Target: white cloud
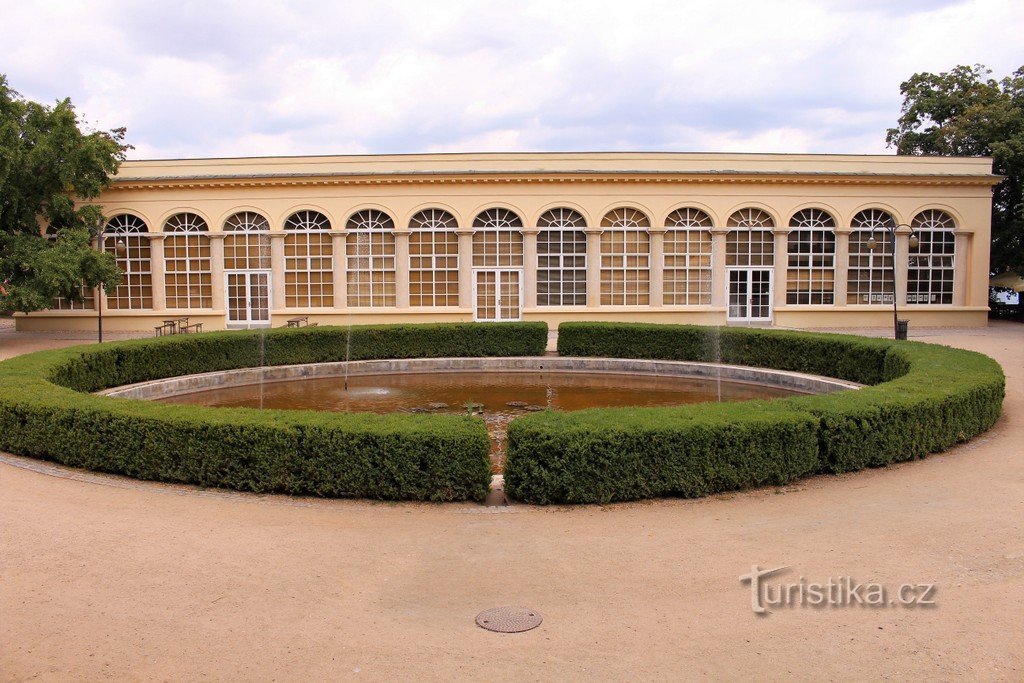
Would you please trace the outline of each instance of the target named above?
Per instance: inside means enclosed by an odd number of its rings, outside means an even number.
[[[0,61],[13,88],[44,102],[70,95],[85,118],[101,127],[127,126],[136,157],[481,150],[645,149],[846,152],[884,152],[884,132],[898,117],[900,82],[916,71],[942,71],[959,64],[986,63],[1000,76],[1020,67],[1019,35],[1024,35],[1024,12],[1019,3],[994,0],[888,2],[791,0],[775,2],[636,0],[445,2],[199,2],[50,2],[7,6],[0,41]]]

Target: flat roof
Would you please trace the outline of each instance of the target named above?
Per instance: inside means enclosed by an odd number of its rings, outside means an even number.
[[[988,157],[957,157],[878,155],[721,153],[637,152],[500,152],[496,153],[455,153],[251,157],[180,159],[128,160],[121,165],[115,181],[346,176],[469,175],[723,175],[841,175],[999,178],[992,175],[992,159]]]

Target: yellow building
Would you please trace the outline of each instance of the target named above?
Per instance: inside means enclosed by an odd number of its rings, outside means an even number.
[[[991,199],[991,159],[837,155],[639,153],[498,153],[127,161],[99,202],[108,218],[103,241],[126,272],[122,284],[106,293],[103,315],[108,330],[149,330],[170,318],[187,316],[207,330],[274,325],[301,315],[321,324],[493,320],[624,320],[718,324],[770,324],[795,327],[840,327],[891,324],[893,297],[913,326],[986,324]],[[21,330],[95,329],[98,297],[92,291],[84,303],[57,302],[55,309],[17,317]],[[891,243],[888,228],[895,228],[895,255]]]

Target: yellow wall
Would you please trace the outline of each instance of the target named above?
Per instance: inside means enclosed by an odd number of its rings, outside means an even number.
[[[863,208],[882,208],[906,224],[921,210],[938,207],[953,216],[957,225],[956,285],[953,305],[903,307],[914,325],[985,325],[992,183],[991,159],[826,155],[599,153],[595,154],[489,154],[148,161],[124,163],[114,185],[99,199],[107,216],[128,212],[143,217],[152,233],[159,233],[168,217],[185,210],[203,216],[213,233],[221,230],[225,218],[240,210],[258,211],[269,219],[272,231],[280,233],[285,219],[296,210],[313,209],[326,215],[339,233],[350,215],[367,207],[389,212],[400,232],[407,231],[409,218],[424,207],[444,208],[457,217],[460,230],[469,230],[476,213],[495,206],[516,210],[530,229],[545,210],[558,206],[572,207],[584,215],[592,233],[608,210],[625,205],[645,211],[657,231],[671,211],[682,206],[706,210],[719,229],[738,208],[755,207],[769,211],[782,233],[795,211],[814,206],[834,214],[841,233]],[[525,304],[524,318],[557,322],[573,319],[640,320],[707,323],[725,323],[724,273],[714,272],[715,305],[702,307],[603,307],[551,310]],[[774,323],[785,327],[836,327],[890,324],[891,306],[785,306],[785,287],[776,270]],[[275,309],[273,325],[297,314],[308,314],[320,324],[473,319],[467,296],[457,309]],[[94,329],[95,311],[49,311],[18,317],[18,329]],[[107,311],[104,316],[107,330],[150,329],[169,313],[158,311]],[[225,311],[183,311],[210,330],[225,327]],[[214,264],[214,287],[224,287],[220,264]],[[471,270],[470,254],[460,253],[460,269]],[[785,254],[776,253],[776,263],[785,263]],[[652,263],[652,280],[660,276]]]

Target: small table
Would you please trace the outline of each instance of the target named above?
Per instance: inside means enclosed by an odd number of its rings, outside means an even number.
[[[302,327],[308,325],[308,316],[299,316],[287,320],[286,323],[287,327]]]
[[[168,319],[163,320],[163,326],[169,329],[168,333],[173,334],[177,333],[180,327],[188,326],[189,322],[189,317],[178,317],[180,318]]]

